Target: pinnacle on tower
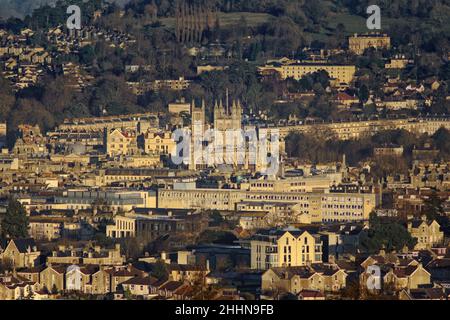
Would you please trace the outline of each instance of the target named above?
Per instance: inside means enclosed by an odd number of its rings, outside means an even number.
[[[219,101],[219,108],[221,113],[225,113],[224,112],[223,102],[221,98]]]
[[[230,105],[229,107],[229,95],[228,88],[226,88],[226,103],[225,101],[226,105],[226,112],[228,115],[230,111],[229,109]]]

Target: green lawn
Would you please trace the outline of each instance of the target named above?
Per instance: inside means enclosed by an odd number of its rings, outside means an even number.
[[[334,29],[340,22],[344,25],[346,29],[346,33],[349,35],[356,33],[366,33],[372,31],[367,29],[366,24],[366,18],[360,16],[352,15],[348,13],[339,13],[328,17],[328,24],[330,28]],[[421,22],[424,23],[417,18],[405,18],[401,19],[389,18],[381,16],[381,32],[385,32],[389,29],[392,24],[396,24],[417,25]],[[450,32],[450,23],[445,30]],[[428,22],[431,28],[434,24],[432,22]]]
[[[322,28],[318,33],[304,32],[313,40],[326,41],[330,37],[334,37],[336,26],[341,23],[345,26],[345,32],[347,36],[357,33],[360,34],[370,32],[373,30],[368,30],[366,24],[366,18],[361,16],[353,15],[348,12],[340,12],[336,13],[331,13],[327,18],[327,28]],[[241,22],[241,18],[244,17],[249,27],[256,27],[270,20],[273,16],[269,14],[263,13],[237,12],[227,13],[219,12],[219,22],[221,27],[225,28],[239,25]],[[386,32],[393,23],[397,24],[398,23],[410,25],[417,25],[418,23],[417,18],[401,19],[385,18],[382,14],[381,21],[381,32]],[[175,18],[161,18],[160,21],[164,27],[173,30],[175,26]],[[450,33],[450,24],[448,24],[444,30]],[[425,21],[419,21],[423,23]]]
[[[256,13],[241,12],[237,13],[219,13],[219,20],[221,25],[226,27],[235,25],[239,25],[242,17],[246,18],[247,25],[253,27],[257,26],[269,21],[273,16],[269,14],[263,13]]]
[[[356,33],[366,33],[372,30],[367,29],[366,22],[366,18],[360,16],[354,15],[347,13],[338,13],[328,18],[329,26],[334,29],[338,24],[342,23],[345,27],[346,33],[349,35]],[[381,18],[381,31],[387,30],[390,24],[399,20],[395,19],[383,18],[383,15]]]
[[[246,18],[247,25],[250,27],[255,27],[269,21],[272,16],[270,14],[260,13],[236,12],[231,13],[219,13],[219,22],[221,27],[227,27],[239,25],[242,17]],[[163,25],[169,28],[175,28],[175,18],[161,18],[160,21]]]
[[[362,17],[343,13],[340,13],[333,16],[329,17],[329,26],[335,29],[338,24],[342,23],[345,27],[346,32],[350,34],[357,33],[363,33],[368,31],[366,25],[366,21],[367,20]]]

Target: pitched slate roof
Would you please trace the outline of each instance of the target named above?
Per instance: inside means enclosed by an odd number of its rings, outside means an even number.
[[[172,271],[207,271],[206,266],[198,265],[188,265],[174,264],[170,264],[168,268]]]
[[[378,255],[374,255],[369,257],[371,258],[376,261],[376,262],[381,264],[386,262],[386,260],[384,256]]]
[[[165,290],[174,292],[175,291],[184,285],[185,285],[185,283],[180,281],[169,281],[164,284],[164,285],[159,288],[161,290]]]
[[[113,270],[110,272],[112,276],[116,276],[120,277],[127,276],[141,276],[144,272],[132,266],[131,267],[124,269],[117,270]]]
[[[16,246],[20,253],[26,253],[29,247],[32,251],[33,247],[36,247],[36,244],[33,238],[25,238],[23,239],[15,239],[11,240]]]
[[[11,277],[6,277],[0,278],[0,283],[9,289],[14,289],[18,287],[24,287],[28,285],[33,285],[36,283],[20,276],[9,276]]]
[[[443,258],[441,259],[436,259],[430,262],[427,266],[427,268],[450,268],[450,258]]]
[[[153,277],[147,276],[149,277],[135,277],[128,280],[122,283],[122,284],[139,285],[151,285],[155,284],[158,280],[158,279]]]
[[[295,276],[299,276],[302,278],[308,278],[315,274],[316,272],[312,270],[312,269],[305,266],[299,266],[295,267],[276,267],[269,269],[272,270],[279,278],[286,279],[290,279]]]
[[[341,270],[338,266],[338,265],[333,264],[335,265],[320,263],[316,263],[311,265],[313,270],[326,276],[330,276],[335,274],[336,273]]]
[[[43,265],[39,265],[41,266],[37,266],[28,268],[23,268],[19,270],[16,271],[19,273],[39,273],[45,269],[45,266]]]
[[[99,266],[95,265],[82,265],[84,266],[80,266],[80,270],[83,274],[87,275],[91,275],[94,274],[100,269]]]
[[[304,289],[298,293],[298,296],[305,298],[321,298],[325,297],[323,293],[318,290],[310,290]]]
[[[399,261],[398,265],[403,266],[407,266],[411,264],[411,263],[418,262],[414,259],[410,258],[405,258],[403,259],[399,259]]]
[[[415,272],[418,268],[418,266],[407,266],[409,267],[397,268],[393,269],[393,272],[397,277],[402,278],[408,277]]]
[[[437,299],[442,299],[446,301],[447,297],[444,291],[440,288],[422,288],[420,289],[411,289],[409,295],[414,299],[420,300]]]
[[[155,282],[152,284],[152,287],[160,288],[161,287],[168,282],[168,279],[166,278],[162,279],[159,279]]]
[[[118,277],[129,276],[133,276],[137,275],[135,273],[128,270],[127,269],[123,269],[123,270],[114,271],[112,272],[112,276]]]
[[[194,295],[194,289],[190,286],[185,284],[177,288],[174,292],[175,294],[180,295],[186,297],[188,296],[191,297]]]
[[[411,223],[412,228],[417,228],[421,226],[424,222],[423,220],[419,220],[415,219],[417,220],[413,220]]]
[[[354,262],[343,260],[340,260],[336,261],[336,263],[339,267],[339,268],[344,270],[345,271],[356,271],[358,267],[357,266]]]
[[[64,274],[66,272],[67,268],[68,265],[52,265],[47,267],[50,268],[54,270],[58,273],[60,274]]]

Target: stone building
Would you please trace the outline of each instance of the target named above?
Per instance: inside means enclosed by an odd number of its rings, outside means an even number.
[[[38,283],[29,280],[17,275],[9,273],[9,274],[0,275],[0,300],[13,300],[24,299],[28,298],[32,296],[34,292],[39,290],[39,286]]]
[[[426,216],[422,216],[421,219],[415,219],[408,221],[407,225],[407,229],[413,238],[417,239],[417,243],[414,249],[419,250],[431,249],[433,246],[443,244],[444,238],[444,232],[440,230],[440,226],[438,222],[434,220],[432,221],[427,221]]]
[[[349,50],[354,53],[358,55],[363,54],[365,50],[369,48],[382,49],[390,49],[391,45],[390,37],[385,34],[374,33],[372,34],[359,34],[361,35],[356,34],[352,36],[348,39]]]
[[[99,246],[95,246],[90,248],[77,248],[61,246],[56,250],[52,251],[51,256],[47,256],[47,263],[54,264],[74,264],[78,265],[82,264],[87,265],[121,265],[125,262],[125,258],[120,251],[120,244],[116,244],[113,248],[103,248]]]
[[[245,128],[242,124],[242,116],[243,108],[240,101],[232,101],[231,105],[228,104],[228,95],[224,106],[222,100],[216,101],[213,110],[213,121],[211,124],[206,122],[206,110],[205,103],[203,100],[200,109],[196,107],[193,101],[191,105],[191,125],[190,129],[191,137],[188,154],[183,154],[188,162],[189,168],[191,170],[213,167],[226,166],[234,168],[250,169],[256,171],[262,171],[266,169],[271,165],[278,164],[284,149],[284,140],[279,138],[276,134],[276,132],[266,128]],[[269,159],[266,154],[273,154]],[[209,129],[214,129],[214,131],[206,131]]]
[[[284,64],[281,66],[266,65],[258,68],[261,75],[270,71],[278,73],[282,79],[292,78],[296,80],[299,80],[306,75],[314,73],[320,71],[326,71],[331,79],[335,79],[339,83],[350,84],[354,80],[354,76],[357,68],[353,65],[343,65],[323,63],[312,62],[308,62]]]
[[[185,233],[186,234],[194,232],[199,233],[207,226],[207,222],[204,216],[201,214],[187,212],[174,214],[169,210],[166,215],[158,214],[157,212],[148,214],[148,215],[132,213],[133,212],[115,216],[114,221],[114,225],[108,225],[106,231],[107,236],[112,238],[143,237],[147,239],[152,240],[164,235],[170,234],[172,235]]]
[[[371,136],[380,131],[402,129],[417,134],[428,133],[430,136],[442,127],[450,130],[450,120],[447,118],[437,118],[415,119],[409,118],[411,119],[393,119],[373,120],[346,122],[340,122],[312,124],[306,124],[286,126],[280,126],[276,127],[279,131],[281,138],[285,138],[290,132],[325,132],[330,131],[334,136],[334,138],[341,140],[348,140],[357,139],[368,136]]]
[[[26,239],[16,239],[10,240],[3,251],[0,251],[0,260],[6,261],[11,261],[13,266],[17,268],[33,267],[39,264],[39,258],[41,253],[37,248],[35,241],[31,237]]]
[[[431,284],[431,275],[417,260],[409,258],[400,258],[393,254],[388,255],[382,252],[378,255],[370,256],[361,264],[362,271],[359,276],[361,288],[370,293],[382,292],[384,290],[391,290],[397,292],[405,289],[409,290],[429,285]]]
[[[321,292],[337,292],[346,286],[346,281],[347,275],[345,271],[341,269],[336,265],[330,264],[314,264],[309,266],[289,267],[281,267],[271,268],[264,272],[262,276],[262,286],[261,284],[262,295],[277,299],[284,293],[291,292],[289,293],[297,294],[305,290],[317,290]]]
[[[140,154],[137,144],[137,135],[135,131],[129,130],[125,131],[120,129],[105,129],[105,144],[106,154],[112,157],[119,155],[135,155]]]
[[[322,243],[320,239],[320,235],[314,235],[305,230],[291,229],[283,230],[269,230],[258,233],[252,237],[250,241],[251,253],[251,269],[265,270],[274,267],[278,267],[303,266],[309,264],[322,262]]]
[[[297,205],[297,211],[303,214],[310,215],[310,222],[345,222],[367,220],[371,211],[381,202],[378,195],[374,193],[351,193],[293,192],[253,191],[234,189],[221,189],[195,188],[183,189],[176,186],[172,188],[163,188],[158,191],[158,208],[187,209],[193,209],[226,210],[232,211],[236,210],[238,204],[244,201],[249,205],[253,202],[256,204],[264,202],[279,203],[291,203]]]
[[[142,135],[138,137],[138,144],[144,151],[147,154],[170,155],[175,152],[176,146],[176,142],[172,137],[172,133],[169,131],[161,131],[153,129],[150,129]]]
[[[56,265],[48,264],[46,268],[40,272],[40,287],[45,290],[49,292],[55,293],[60,292],[65,290],[65,273],[67,269],[67,265]]]

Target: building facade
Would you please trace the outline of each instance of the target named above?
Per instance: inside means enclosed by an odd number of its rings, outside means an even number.
[[[356,34],[348,38],[350,39],[348,43],[350,51],[358,55],[363,54],[365,50],[369,48],[384,49],[390,49],[391,45],[390,37],[385,34],[362,34],[360,35]]]
[[[234,211],[239,203],[244,201],[248,203],[254,202],[289,203],[296,204],[299,212],[310,216],[311,222],[347,222],[352,221],[367,220],[371,211],[380,203],[379,195],[372,193],[333,193],[313,192],[309,193],[289,192],[251,191],[235,189],[166,189],[158,189],[158,208],[226,210]]]
[[[251,255],[251,269],[266,270],[273,267],[305,266],[309,264],[322,262],[322,243],[319,235],[313,235],[307,231],[295,229],[288,230],[268,230],[264,232],[257,233],[250,241]]]

